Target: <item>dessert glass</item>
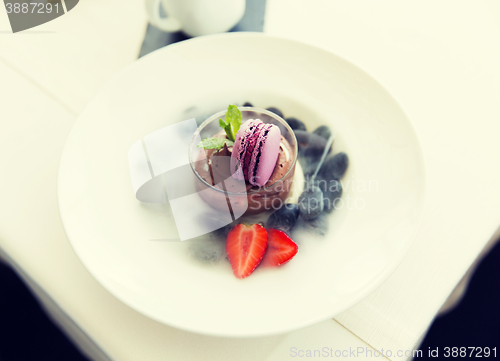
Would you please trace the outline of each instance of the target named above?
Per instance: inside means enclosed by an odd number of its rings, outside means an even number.
[[[210,152],[197,147],[200,140],[218,135],[223,136],[219,123],[220,118],[225,119],[225,110],[212,115],[199,126],[192,139],[189,149],[189,157],[191,168],[195,175],[196,188],[200,197],[214,209],[223,212],[231,211],[235,220],[243,215],[252,215],[280,208],[288,197],[293,187],[293,182],[298,151],[297,141],[294,133],[286,121],[274,113],[264,109],[249,107],[238,107],[242,115],[242,123],[250,119],[259,119],[264,123],[274,124],[280,128],[282,139],[279,152],[284,154],[280,159],[287,159],[281,170],[277,168],[281,165],[279,160],[270,182],[261,187],[252,186],[246,182],[236,180],[230,176],[226,180],[215,185],[207,180],[206,166]],[[287,141],[290,146],[283,150],[285,144],[283,138]],[[227,160],[229,163],[229,156],[224,156]],[[277,180],[276,175],[281,175]]]

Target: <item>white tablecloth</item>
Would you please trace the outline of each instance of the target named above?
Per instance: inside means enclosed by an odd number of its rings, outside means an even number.
[[[499,132],[500,64],[500,4],[494,0],[471,2],[451,1],[429,2],[301,0],[268,0],[265,30],[269,33],[305,41],[329,49],[359,65],[383,83],[408,112],[421,139],[428,173],[426,214],[418,237],[403,263],[379,289],[359,304],[332,320],[285,335],[247,340],[214,338],[186,333],[157,323],[126,307],[108,293],[87,273],[69,246],[58,217],[56,194],[56,175],[59,156],[66,137],[77,115],[103,83],[136,58],[146,25],[142,1],[85,0],[66,16],[21,34],[10,35],[6,14],[0,11],[0,166],[2,170],[0,177],[0,253],[14,265],[70,335],[96,359],[179,359],[283,360],[291,357],[291,347],[299,350],[329,348],[343,350],[364,346],[393,351],[392,360],[406,359],[395,351],[411,349],[422,336],[441,305],[500,224],[500,176],[497,158],[500,153]]]

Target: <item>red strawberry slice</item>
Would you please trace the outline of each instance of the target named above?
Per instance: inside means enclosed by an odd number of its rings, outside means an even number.
[[[268,229],[268,249],[266,253],[262,262],[263,266],[271,267],[275,267],[283,264],[287,262],[291,259],[297,254],[298,250],[298,246],[287,234],[282,231],[274,229]]]
[[[250,225],[242,224],[238,224],[228,233],[226,245],[226,251],[235,276],[241,279],[250,275],[260,263],[266,251],[268,243],[268,235],[264,227],[257,224]]]

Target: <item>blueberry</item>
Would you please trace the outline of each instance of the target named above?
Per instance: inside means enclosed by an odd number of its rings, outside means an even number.
[[[280,117],[283,118],[283,113],[278,109],[274,107],[269,107],[271,108],[267,108],[267,110],[274,113]]]
[[[300,151],[309,150],[308,154],[313,155],[319,158],[321,157],[324,150],[327,144],[327,139],[314,133],[310,133],[306,131],[301,130],[297,130],[295,133]]]
[[[305,175],[312,174],[316,169],[318,165],[323,153],[327,143],[327,140],[321,136],[317,134],[311,133],[301,130],[297,130],[295,133],[297,139],[299,150],[298,159],[303,171]]]
[[[304,130],[297,130],[294,132],[297,139],[298,144],[299,148],[305,148],[309,146],[311,142],[312,134]]]
[[[329,226],[329,221],[328,216],[326,213],[322,213],[317,217],[313,219],[307,220],[302,220],[301,224],[300,226],[310,233],[315,235],[324,236],[328,232]]]
[[[253,107],[253,105],[249,102],[245,102],[243,105],[243,107]]]
[[[314,163],[307,160],[307,158],[303,157],[299,157],[298,160],[299,163],[305,176],[309,175],[313,173],[318,163]]]
[[[340,182],[334,179],[327,180],[320,178],[316,178],[313,184],[322,190],[323,194],[323,198],[324,210],[329,213],[334,210],[337,200],[341,197],[342,193],[342,186]]]
[[[324,209],[323,194],[320,188],[314,185],[312,185],[303,192],[299,198],[299,205],[300,215],[306,220],[310,220],[315,218],[319,216]]]
[[[285,119],[286,121],[289,125],[294,131],[299,130],[306,131],[306,129],[305,124],[301,121],[295,118],[291,117]]]
[[[284,232],[288,233],[292,230],[296,223],[297,219],[299,215],[299,208],[297,204],[287,203],[282,207],[271,214],[266,223],[266,228],[271,228],[281,230]]]
[[[313,174],[318,166],[321,155],[321,152],[314,149],[307,149],[299,151],[299,155],[298,160],[303,172],[305,176]]]
[[[336,154],[332,157],[326,160],[324,164],[321,167],[319,174],[323,179],[329,180],[334,179],[338,180],[342,178],[346,171],[349,163],[348,157],[345,153],[341,152]]]
[[[329,127],[324,125],[317,128],[313,131],[313,134],[316,134],[328,140],[332,134],[332,133]]]
[[[322,148],[323,150],[326,145],[326,144],[330,138],[332,134],[332,133],[329,127],[324,125],[315,129],[312,133],[326,140],[324,147],[322,141],[321,143]],[[330,153],[332,148],[330,147],[329,153]]]

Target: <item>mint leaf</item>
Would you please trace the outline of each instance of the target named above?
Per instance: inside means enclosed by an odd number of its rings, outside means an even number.
[[[223,119],[219,119],[219,126],[224,129],[225,129],[226,125],[227,125]]]
[[[219,126],[224,129],[225,133],[229,140],[230,139],[232,138],[231,124],[230,123],[226,123],[223,119],[219,119]],[[232,140],[234,140],[233,138]]]
[[[207,149],[222,149],[226,143],[228,147],[235,145],[234,144],[234,142],[228,139],[222,138],[207,138],[203,140],[197,145],[197,147]]]
[[[234,141],[236,137],[236,133],[237,133],[241,125],[241,120],[242,118],[240,110],[234,105],[229,105],[226,112],[225,121],[219,118],[219,123],[220,127],[224,129],[229,140]]]

